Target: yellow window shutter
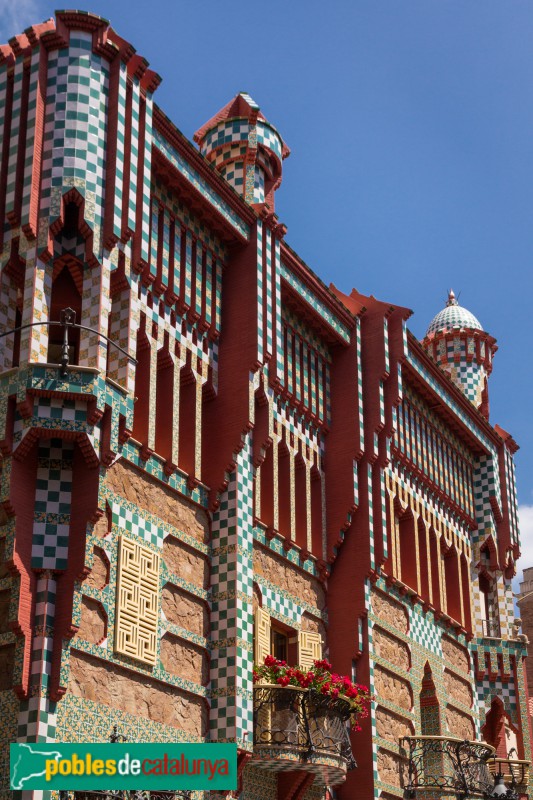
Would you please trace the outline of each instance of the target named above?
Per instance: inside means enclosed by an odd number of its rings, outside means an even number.
[[[298,662],[301,667],[309,669],[314,666],[314,660],[322,660],[322,641],[319,633],[310,631],[300,631],[298,635]]]
[[[255,613],[254,659],[256,664],[262,665],[266,656],[270,655],[271,645],[271,633],[270,616],[268,612],[259,606]]]

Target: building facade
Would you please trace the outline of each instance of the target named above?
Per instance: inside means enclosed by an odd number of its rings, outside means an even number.
[[[406,327],[409,310],[324,284],[285,242],[286,229],[275,214],[275,196],[289,149],[250,96],[241,92],[195,134],[196,148],[153,102],[160,78],[107,21],[89,13],[64,11],[0,47],[1,215],[0,376],[0,705],[2,790],[8,796],[8,742],[107,741],[115,730],[131,741],[236,741],[239,754],[239,789],[232,795],[246,800],[399,797],[421,780],[413,766],[419,736],[488,742],[503,759],[514,746],[516,760],[530,761],[524,640],[515,624],[511,587],[519,546],[512,436],[490,424],[487,388],[496,343],[452,294],[419,343]],[[251,668],[270,653],[307,667],[327,655],[335,670],[371,687],[372,713],[350,740],[357,770],[345,753],[322,745],[305,753],[296,733],[279,742],[273,729],[281,697],[259,711]],[[427,798],[455,796],[449,785],[421,793]],[[284,707],[285,729],[290,730],[291,707]]]

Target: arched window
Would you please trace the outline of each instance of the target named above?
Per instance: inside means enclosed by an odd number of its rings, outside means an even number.
[[[481,618],[484,636],[489,637],[500,638],[500,630],[495,582],[488,572],[484,571],[479,574],[479,586],[481,606]]]
[[[76,312],[75,322],[79,324],[81,320],[82,308],[81,285],[82,280],[81,269],[71,258],[68,263],[60,259],[54,266],[53,282],[51,296],[50,321],[59,322],[62,309],[71,308]],[[63,328],[59,326],[49,326],[47,362],[54,364],[61,363],[63,343]],[[79,353],[80,333],[79,329],[70,329],[69,334],[69,364],[79,364]]]
[[[401,581],[408,586],[418,592],[417,563],[416,523],[412,512],[409,508],[399,518],[397,522],[398,528],[400,548],[400,561]]]
[[[461,600],[461,592],[459,568],[459,560],[457,551],[454,546],[450,546],[444,553],[444,569],[446,585],[446,609],[448,616],[463,625],[463,616]]]

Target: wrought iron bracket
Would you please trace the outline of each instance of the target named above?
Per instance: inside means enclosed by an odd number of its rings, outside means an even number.
[[[61,326],[63,329],[63,337],[60,368],[60,375],[65,378],[68,373],[69,359],[69,329],[75,329],[84,330],[94,334],[121,352],[136,366],[137,360],[132,356],[123,348],[103,333],[87,326],[76,323],[76,312],[69,307],[60,311],[60,321],[43,321],[28,323],[0,333],[0,339],[5,337],[27,329],[39,326]]]

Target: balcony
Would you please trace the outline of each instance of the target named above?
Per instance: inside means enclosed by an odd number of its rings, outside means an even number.
[[[432,798],[439,793],[454,795],[461,800],[466,798],[487,797],[492,793],[494,783],[488,763],[489,759],[494,757],[495,751],[493,747],[483,742],[463,740],[445,736],[421,736],[417,737],[405,737],[401,742],[409,756],[408,777],[404,797],[409,800],[424,798]]]
[[[132,790],[114,790],[106,791],[100,790],[71,792],[59,790],[59,800],[191,800],[192,795],[190,791],[154,791]]]
[[[488,762],[488,766],[491,773],[494,776],[502,775],[506,785],[516,789],[519,794],[523,794],[527,793],[529,779],[530,765],[530,761],[508,758],[493,757]],[[510,752],[509,755],[517,751],[513,748]]]
[[[345,700],[330,697],[311,690],[288,686],[283,688],[271,685],[254,686],[254,749],[251,763],[274,772],[297,770],[316,773],[323,784],[336,785],[345,780],[347,770],[354,768],[356,764],[352,754],[349,733],[350,704]]]

